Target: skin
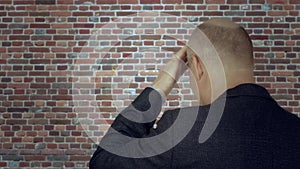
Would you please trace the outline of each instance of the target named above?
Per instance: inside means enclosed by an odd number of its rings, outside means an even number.
[[[161,72],[158,76],[156,80],[154,81],[152,86],[162,93],[167,96],[173,87],[176,82],[176,80],[170,76],[177,70],[175,70],[178,66],[178,62],[175,61],[179,58],[183,61],[187,62],[190,72],[190,79],[191,87],[196,97],[198,98],[200,105],[205,105],[210,104],[228,89],[233,88],[241,84],[246,83],[254,83],[253,68],[253,58],[251,50],[253,46],[246,43],[245,34],[241,30],[239,26],[230,21],[222,19],[214,19],[206,22],[207,27],[221,27],[225,29],[228,33],[230,39],[233,35],[236,36],[242,35],[238,39],[242,39],[243,41],[237,43],[244,43],[241,47],[240,52],[234,53],[227,53],[222,50],[225,47],[229,49],[234,49],[235,48],[234,44],[230,44],[226,46],[228,43],[222,44],[220,45],[216,43],[216,47],[218,51],[218,45],[221,46],[222,54],[221,59],[224,66],[224,70],[226,81],[226,88],[220,86],[213,80],[219,78],[219,73],[214,71],[213,67],[220,66],[216,64],[212,63],[211,67],[206,67],[201,58],[210,56],[204,56],[200,54],[196,54],[193,50],[186,46],[180,50],[175,54],[179,57],[175,57],[167,64],[166,70],[170,73]],[[203,29],[203,32],[208,35],[214,36],[212,32],[207,32],[211,29]],[[212,90],[212,86],[213,82],[215,86],[214,90]],[[210,77],[209,75],[214,75],[214,77]]]

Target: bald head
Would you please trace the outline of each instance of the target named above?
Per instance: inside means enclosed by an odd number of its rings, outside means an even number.
[[[223,63],[224,68],[229,70],[238,69],[253,69],[253,53],[252,44],[248,34],[242,27],[229,20],[225,19],[211,19],[196,27],[203,32],[207,37],[210,41],[214,47]],[[210,56],[205,56],[208,57]]]
[[[200,92],[194,92],[201,98],[203,103],[206,104],[210,103],[226,90],[234,87],[240,84],[247,83],[254,83],[253,70],[253,54],[252,44],[248,34],[242,27],[227,19],[211,19],[198,26],[194,31],[188,43],[190,50],[187,51],[188,63],[193,77],[191,83],[193,92],[195,88]]]

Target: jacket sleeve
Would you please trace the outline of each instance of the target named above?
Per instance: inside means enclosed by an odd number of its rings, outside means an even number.
[[[153,128],[154,122],[161,110],[163,99],[162,95],[159,92],[152,88],[148,87],[133,101],[131,105],[126,108],[119,114],[106,134],[101,141],[98,147],[90,161],[90,169],[127,169],[143,168],[148,169],[169,168],[172,160],[172,150],[169,148],[172,143],[172,136],[170,134],[163,134],[173,123],[176,117],[176,111],[165,112],[158,124],[156,129]]]

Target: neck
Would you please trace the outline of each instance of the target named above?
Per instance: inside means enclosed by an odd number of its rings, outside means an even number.
[[[199,87],[200,105],[207,105],[212,103],[213,102],[221,95],[226,91],[229,89],[233,88],[241,84],[250,83],[255,83],[253,72],[245,71],[238,71],[240,72],[233,73],[226,77],[226,85],[223,84],[217,80],[212,83],[211,84],[209,80],[205,83],[207,84],[200,84],[197,86],[203,86],[203,88],[201,90]]]

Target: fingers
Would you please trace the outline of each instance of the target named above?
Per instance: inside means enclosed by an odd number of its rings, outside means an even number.
[[[177,57],[185,62],[187,62],[187,51],[188,47],[186,46],[185,46],[179,50],[176,54]]]

